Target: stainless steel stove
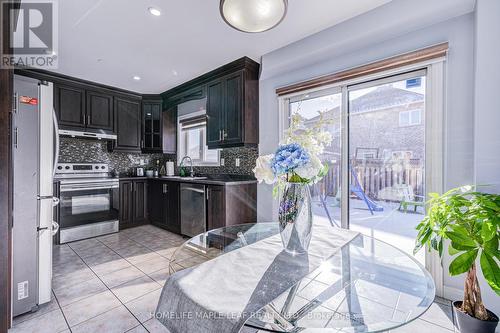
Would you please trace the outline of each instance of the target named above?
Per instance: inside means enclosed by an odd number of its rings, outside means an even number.
[[[107,164],[101,163],[58,163],[54,179],[59,183],[60,201],[59,208],[60,244],[111,233],[118,232],[119,222],[119,179],[112,177]]]

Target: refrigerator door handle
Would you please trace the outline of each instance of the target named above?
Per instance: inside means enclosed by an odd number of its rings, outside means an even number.
[[[56,221],[52,221],[52,235],[56,235],[59,230],[59,225]]]
[[[56,172],[56,168],[59,158],[60,143],[59,134],[59,128],[56,113],[54,107],[53,110],[53,118],[55,142],[55,149],[53,167],[53,175],[54,177]]]

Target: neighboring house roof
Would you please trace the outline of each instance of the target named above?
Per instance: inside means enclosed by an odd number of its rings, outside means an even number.
[[[349,111],[352,113],[380,109],[422,101],[424,100],[424,95],[419,93],[414,92],[389,86],[381,86],[376,89],[355,99],[350,102],[351,103]],[[392,104],[387,104],[389,100]]]
[[[350,113],[365,112],[369,111],[394,107],[400,105],[404,105],[416,102],[424,101],[424,95],[422,94],[403,89],[395,88],[391,86],[380,86],[374,90],[363,95],[351,101],[350,109]],[[331,119],[339,115],[339,107],[332,108],[334,109],[329,110],[324,113],[324,119]],[[312,123],[319,119],[319,115],[304,122],[307,124]],[[387,103],[391,100],[391,104]]]

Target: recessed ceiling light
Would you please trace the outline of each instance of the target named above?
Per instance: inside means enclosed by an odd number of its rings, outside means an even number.
[[[161,15],[161,11],[157,8],[153,7],[149,7],[148,10],[150,13],[151,14],[155,16],[159,16]]]
[[[141,77],[137,76],[133,76],[133,79],[137,81],[141,80]]]

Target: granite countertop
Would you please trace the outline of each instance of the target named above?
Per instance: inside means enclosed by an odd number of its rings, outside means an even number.
[[[203,179],[192,179],[188,177],[170,176],[151,177],[125,176],[120,176],[119,179],[122,180],[136,180],[145,179],[171,181],[186,183],[191,183],[213,185],[233,185],[256,184],[257,180],[253,177],[249,176],[235,175],[201,175],[195,177],[207,177]]]

